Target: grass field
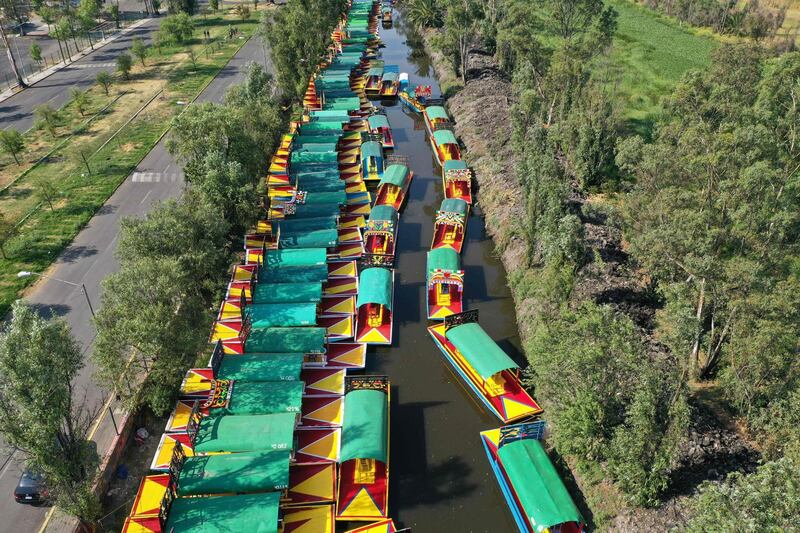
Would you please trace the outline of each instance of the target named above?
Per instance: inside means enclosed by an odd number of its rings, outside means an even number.
[[[152,49],[145,68],[138,61],[130,82],[119,81],[108,98],[98,86],[92,89],[92,112],[98,111],[122,91],[128,91],[87,126],[70,104],[63,111],[62,125],[55,138],[41,131],[33,130],[26,135],[31,152],[24,155],[26,163],[20,168],[7,158],[0,162],[0,182],[10,183],[12,174],[27,168],[27,172],[0,195],[0,210],[7,219],[19,222],[19,234],[4,245],[7,258],[0,258],[0,313],[4,314],[21,289],[36,279],[16,277],[20,270],[45,271],[155,144],[169,126],[171,118],[185,108],[184,103],[192,100],[228,61],[256,29],[257,17],[244,22],[228,14],[195,18],[195,36],[208,29],[216,38],[214,46],[208,46],[198,38],[184,45],[165,46],[158,50]],[[45,179],[55,186],[56,194],[51,206],[36,184]],[[232,25],[238,27],[243,38],[223,39]],[[32,168],[30,162],[59,146],[45,161]],[[186,52],[191,47],[197,56],[193,64]],[[126,125],[136,112],[144,107],[143,111]]]
[[[599,75],[607,81],[624,103],[623,115],[633,129],[646,132],[660,108],[660,100],[670,92],[680,78],[689,70],[705,68],[709,63],[710,52],[720,43],[714,38],[695,30],[679,27],[676,23],[649,10],[626,0],[607,0],[619,13],[617,34],[614,39],[613,49],[608,59],[598,70]]]

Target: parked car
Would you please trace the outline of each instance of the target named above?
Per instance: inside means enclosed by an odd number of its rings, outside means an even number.
[[[17,503],[26,504],[42,504],[48,499],[48,491],[45,485],[44,480],[42,475],[32,470],[24,470],[14,491],[14,496]]]

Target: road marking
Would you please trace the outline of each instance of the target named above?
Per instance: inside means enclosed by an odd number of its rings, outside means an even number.
[[[152,192],[152,188],[150,191],[149,189],[147,193],[140,202],[140,205],[144,203],[150,195]]]
[[[96,63],[76,64],[72,64],[67,68],[85,69],[92,68],[102,68],[115,67],[117,63],[111,62],[105,62],[103,63]]]
[[[132,173],[131,180],[134,183],[158,183],[162,182],[167,183],[173,183],[181,180],[180,174],[176,172],[167,173],[165,172],[137,172]]]

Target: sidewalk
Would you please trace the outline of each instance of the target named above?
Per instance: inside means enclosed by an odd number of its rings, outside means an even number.
[[[98,50],[122,36],[138,28],[152,19],[144,18],[129,26],[94,44],[94,49],[90,46],[85,48],[73,56],[71,60],[66,62],[63,61],[52,66],[29,77],[25,80],[28,85],[32,85],[67,67],[77,61]],[[1,103],[22,90],[19,86],[15,86],[0,93],[0,103]]]

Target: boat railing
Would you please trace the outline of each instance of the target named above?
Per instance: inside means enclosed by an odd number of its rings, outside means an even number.
[[[393,268],[393,256],[382,254],[373,254],[365,253],[358,261],[358,265],[360,272],[365,269],[374,267]]]
[[[449,315],[444,318],[444,323],[445,331],[447,331],[451,328],[469,323],[477,323],[479,320],[479,313],[477,309],[473,309],[460,313]]]
[[[392,154],[385,157],[386,165],[387,167],[394,164],[397,164],[409,167],[409,159],[407,155],[396,154]]]
[[[371,141],[378,142],[383,142],[383,135],[379,133],[361,132],[362,143]]]
[[[437,122],[433,124],[433,127],[434,131],[445,130],[452,130],[453,126],[452,122],[448,120],[442,120],[444,121]]]

